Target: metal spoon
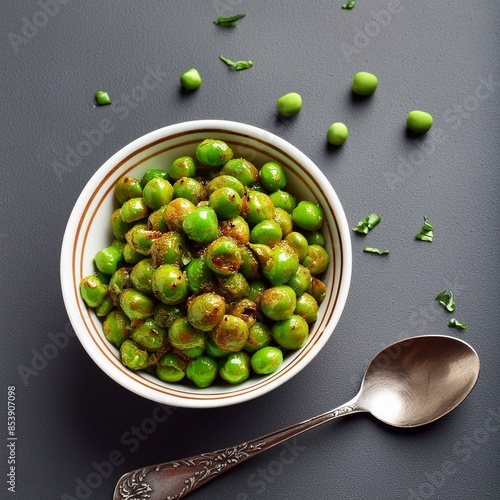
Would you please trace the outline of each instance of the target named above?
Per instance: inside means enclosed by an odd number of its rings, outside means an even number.
[[[135,470],[124,475],[119,479],[114,492],[113,500],[171,500],[181,498],[207,482],[249,458],[312,428],[341,416],[366,411],[383,422],[398,427],[414,427],[433,422],[456,408],[468,395],[476,383],[480,368],[479,357],[472,347],[465,342],[452,337],[436,335],[425,335],[406,339],[392,344],[377,354],[370,363],[366,371],[358,394],[347,403],[320,415],[259,438],[220,450]]]

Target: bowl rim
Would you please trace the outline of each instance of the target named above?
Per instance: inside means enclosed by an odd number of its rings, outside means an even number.
[[[261,128],[244,123],[225,120],[192,120],[166,126],[144,134],[118,150],[95,171],[81,192],[72,210],[65,229],[61,248],[60,275],[62,294],[67,313],[76,335],[84,348],[96,364],[112,379],[132,392],[155,402],[177,407],[202,408],[211,408],[237,404],[259,397],[273,390],[292,378],[310,363],[330,338],[341,316],[347,299],[352,273],[352,253],[350,232],[343,207],[333,187],[319,167],[295,146],[273,133]],[[78,310],[83,302],[79,296],[75,298],[75,280],[73,276],[73,254],[76,247],[74,243],[81,218],[97,186],[101,184],[114,166],[121,164],[154,144],[188,133],[199,133],[205,130],[239,135],[252,141],[256,140],[267,146],[277,150],[298,165],[304,165],[307,172],[314,173],[314,181],[332,208],[336,227],[338,232],[341,257],[341,276],[331,316],[318,339],[301,360],[279,376],[265,378],[265,382],[244,392],[232,394],[220,393],[220,397],[207,399],[194,399],[181,395],[182,390],[176,390],[180,395],[167,394],[138,383],[131,377],[124,377],[123,368],[120,370],[106,359],[93,343],[91,338],[81,327],[83,322]]]

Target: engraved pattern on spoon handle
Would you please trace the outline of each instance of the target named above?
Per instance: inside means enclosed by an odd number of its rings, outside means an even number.
[[[364,410],[357,407],[355,399],[347,404],[320,415],[269,434],[240,444],[219,450],[161,464],[149,466],[129,472],[120,478],[116,486],[113,499],[118,500],[178,500],[208,481],[248,459],[312,428],[339,417]]]

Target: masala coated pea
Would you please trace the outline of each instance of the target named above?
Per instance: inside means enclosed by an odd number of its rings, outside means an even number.
[[[296,231],[292,231],[286,235],[284,239],[289,246],[294,250],[300,262],[304,259],[307,254],[308,244],[306,237],[303,234]]]
[[[196,208],[186,216],[183,222],[182,227],[188,238],[194,241],[202,243],[209,243],[215,240],[218,235],[218,220],[216,212],[212,207],[206,207],[202,206]]]
[[[262,221],[272,219],[274,214],[274,205],[270,198],[267,194],[256,191],[248,190],[242,201],[242,207],[241,214],[251,225],[255,225]]]
[[[132,284],[135,289],[143,293],[148,294],[152,294],[152,276],[156,267],[153,264],[152,259],[147,258],[143,259],[134,266],[130,272],[130,279]]]
[[[283,209],[275,206],[273,220],[276,221],[281,229],[282,234],[283,238],[293,230],[293,222],[290,214]]]
[[[218,276],[217,279],[218,283],[216,289],[217,293],[221,295],[227,302],[231,302],[239,300],[245,297],[249,289],[248,281],[239,271],[227,276]]]
[[[308,232],[305,236],[308,243],[310,245],[316,244],[324,247],[326,243],[325,237],[324,236],[321,232],[317,231],[309,233]]]
[[[183,318],[176,319],[168,329],[168,341],[174,348],[183,350],[202,347],[205,347],[205,333],[191,325],[186,317],[181,317]]]
[[[259,266],[259,262],[256,256],[252,250],[247,246],[240,246],[240,253],[242,260],[242,264],[238,271],[248,280],[254,280],[260,278]]]
[[[212,358],[216,359],[220,359],[226,357],[230,354],[230,351],[227,351],[218,347],[217,346],[212,339],[208,336],[206,340],[205,351],[206,355]]]
[[[304,318],[296,314],[292,314],[291,316],[281,321],[275,322],[271,328],[271,334],[273,339],[277,344],[286,349],[295,350],[303,346],[307,340],[309,329],[308,325]]]
[[[284,210],[288,213],[291,214],[296,206],[296,200],[294,196],[287,192],[282,190],[273,191],[269,196],[271,200],[276,208],[280,208]]]
[[[260,244],[249,244],[250,248],[254,251],[258,258],[263,276],[273,285],[281,285],[285,283],[296,273],[299,265],[299,259],[293,249],[287,244],[282,245],[281,243],[272,249],[266,245]]]
[[[326,284],[318,278],[312,275],[311,282],[311,286],[309,292],[315,299],[319,304],[326,298],[327,290]]]
[[[238,271],[242,264],[242,258],[237,244],[232,239],[223,236],[218,238],[208,246],[205,258],[208,267],[217,274],[226,275],[232,274]]]
[[[193,178],[187,177],[182,177],[175,182],[173,186],[173,193],[175,198],[184,198],[189,200],[195,205],[202,201],[206,199],[206,190],[202,183],[197,180]]]
[[[135,251],[129,243],[127,242],[124,246],[122,251],[124,259],[125,262],[130,265],[133,265],[137,263],[144,258],[144,255],[140,254],[141,253]]]
[[[142,187],[139,180],[131,176],[122,176],[116,183],[114,189],[114,193],[115,197],[120,205],[123,205],[128,199],[134,198],[141,197],[142,193]]]
[[[135,371],[144,369],[149,366],[149,355],[148,351],[139,347],[133,340],[127,339],[121,344],[120,349],[120,358],[122,363],[128,368]]]
[[[161,169],[148,169],[143,176],[140,181],[141,186],[144,188],[145,185],[151,180],[158,177],[170,182],[171,179],[167,170]]]
[[[297,297],[297,301],[295,310],[294,314],[301,316],[308,324],[313,322],[317,320],[318,312],[319,307],[317,302],[311,294],[305,293]]]
[[[150,255],[150,249],[155,239],[160,238],[163,234],[159,231],[153,231],[148,228],[147,224],[143,223],[136,223],[131,230],[126,233],[125,238],[134,251],[145,256]]]
[[[120,307],[131,320],[138,319],[145,319],[153,315],[154,313],[155,304],[152,298],[132,288],[126,288],[120,295]]]
[[[186,316],[183,308],[178,305],[167,305],[162,303],[158,303],[155,307],[154,314],[154,319],[157,325],[163,328],[169,328],[176,319]]]
[[[153,318],[147,318],[144,322],[133,330],[130,337],[142,348],[148,351],[156,351],[164,346],[165,341],[167,337],[167,329],[158,326]]]
[[[185,237],[177,231],[169,231],[153,241],[150,250],[150,254],[153,266],[156,268],[164,264],[171,264],[181,268],[188,262],[191,260],[188,243]]]
[[[101,281],[98,276],[94,275],[89,275],[81,280],[79,287],[81,296],[85,303],[90,307],[94,308],[99,306],[105,299],[108,293],[108,286]]]
[[[283,362],[283,353],[279,348],[271,346],[266,346],[255,352],[251,357],[251,367],[256,374],[262,374],[262,375],[274,373],[279,369]]]
[[[166,205],[172,200],[174,193],[174,188],[169,181],[159,177],[155,177],[148,182],[144,187],[142,196],[146,205],[153,210],[157,210]]]
[[[159,379],[166,382],[180,382],[185,376],[185,371],[187,363],[182,357],[174,353],[167,353],[159,360],[156,369],[156,374]]]
[[[121,216],[123,221],[127,223],[134,222],[139,220],[148,216],[151,210],[146,204],[142,197],[137,197],[126,200],[123,204],[121,208]]]
[[[163,264],[158,267],[153,274],[152,281],[152,290],[156,298],[166,305],[175,305],[184,301],[187,297],[188,293],[187,280],[185,274],[176,266],[169,264]]]
[[[183,221],[188,214],[194,211],[196,207],[190,200],[183,198],[175,198],[165,207],[163,213],[164,219],[169,229],[173,231],[177,231],[182,230]]]
[[[239,194],[233,189],[229,187],[221,187],[212,193],[209,198],[209,204],[220,219],[231,219],[238,216],[242,207],[242,200]]]
[[[113,302],[116,307],[120,307],[120,296],[123,290],[134,287],[130,276],[131,270],[129,267],[122,267],[115,272],[111,277],[109,283],[109,294]]]
[[[250,356],[243,351],[229,354],[220,364],[219,373],[222,379],[232,384],[238,384],[248,379],[250,375]]]
[[[125,238],[125,234],[133,227],[134,223],[127,223],[122,220],[121,215],[121,208],[117,208],[113,213],[110,219],[110,223],[112,232],[115,238],[123,241]]]
[[[220,172],[223,175],[228,175],[233,177],[240,181],[243,186],[247,186],[255,182],[259,179],[259,172],[257,168],[249,161],[243,158],[234,158],[225,163]]]
[[[266,190],[271,193],[282,189],[286,186],[287,182],[286,175],[282,165],[274,161],[270,162],[266,162],[261,168],[259,172],[259,178],[261,183]]]
[[[264,347],[268,346],[272,343],[272,338],[270,330],[268,326],[261,322],[256,322],[249,327],[249,333],[247,341],[244,347],[245,352],[253,353]]]
[[[232,352],[240,351],[244,346],[248,338],[248,328],[246,323],[240,318],[227,314],[223,316],[223,319],[208,333],[214,342],[219,348]]]
[[[310,289],[311,285],[311,275],[310,270],[303,266],[299,264],[297,271],[286,283],[286,285],[291,287],[294,291],[297,297],[298,297]]]
[[[307,268],[308,268],[312,275],[319,275],[325,271],[329,263],[330,259],[329,254],[325,248],[319,245],[309,245],[306,256],[302,261],[301,264]]]
[[[226,308],[226,304],[224,298],[218,294],[211,292],[196,295],[188,304],[187,311],[187,321],[194,327],[202,331],[210,331],[223,319]]]
[[[219,232],[221,236],[229,237],[240,245],[245,246],[250,240],[250,229],[248,223],[241,216],[237,216],[237,217],[227,220],[220,222],[219,227]]]
[[[194,383],[194,384],[200,388],[206,388],[213,384],[216,378],[218,371],[218,365],[216,361],[207,356],[201,356],[189,362],[186,369],[186,377]]]
[[[241,319],[246,323],[249,328],[255,323],[260,315],[257,304],[248,298],[246,297],[239,300],[228,305],[226,312]]]
[[[272,247],[279,243],[281,240],[283,235],[282,230],[279,224],[274,220],[264,220],[255,225],[252,229],[250,235],[250,241],[255,244],[257,243],[266,245]]]
[[[318,205],[309,201],[304,201],[299,202],[299,203],[292,213],[292,217],[293,223],[297,225],[300,228],[309,231],[317,231],[322,225],[324,216],[322,208]]]
[[[205,139],[196,147],[196,156],[199,162],[208,166],[221,166],[223,165],[233,158],[233,152],[229,145],[223,141],[212,139]]]
[[[210,292],[214,290],[216,285],[215,280],[215,276],[212,270],[208,266],[203,258],[199,257],[192,260],[185,268],[189,291],[194,294]]]
[[[296,305],[296,295],[293,289],[287,285],[281,285],[266,289],[261,295],[260,306],[265,316],[274,321],[284,320],[294,313]]]
[[[108,275],[112,275],[117,269],[123,261],[123,256],[121,251],[115,246],[112,245],[97,252],[94,258],[94,262],[98,270],[103,273]]]
[[[116,309],[108,313],[103,323],[103,332],[107,340],[118,348],[120,348],[121,344],[128,338],[132,330],[130,319],[127,316],[123,311]]]
[[[241,182],[232,175],[219,174],[219,175],[212,179],[207,185],[207,192],[209,196],[218,189],[225,187],[228,187],[236,191],[240,197],[243,197],[245,193],[245,188]]]

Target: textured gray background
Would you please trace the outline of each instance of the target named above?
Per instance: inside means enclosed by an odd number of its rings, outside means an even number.
[[[1,399],[2,473],[6,474],[6,386],[17,386],[17,487],[15,497],[23,499],[110,498],[117,478],[128,470],[237,443],[314,415],[347,401],[356,393],[364,369],[371,356],[388,343],[418,333],[451,334],[470,341],[480,354],[483,372],[473,393],[456,412],[429,426],[408,431],[390,428],[365,415],[356,415],[316,429],[296,439],[290,449],[280,446],[246,463],[194,493],[192,499],[327,498],[370,499],[498,499],[500,438],[499,367],[499,202],[500,4],[496,1],[362,1],[351,11],[341,10],[342,0],[315,1],[201,0],[180,2],[127,0],[46,2],[46,14],[40,2],[4,0],[1,19],[2,157],[0,246],[1,250]],[[346,309],[330,342],[306,369],[272,394],[235,407],[201,411],[161,407],[127,392],[103,374],[71,334],[61,295],[59,270],[60,246],[67,219],[80,191],[99,166],[126,143],[150,131],[178,121],[215,117],[245,122],[274,132],[304,151],[326,174],[343,203],[351,228],[368,213],[379,212],[383,221],[366,239],[353,234],[353,278]],[[362,69],[379,75],[379,88],[372,98],[360,101],[350,97],[351,76]],[[436,124],[424,139],[405,133],[405,113],[416,108],[432,112]],[[304,110],[293,120],[278,119],[274,101],[289,90],[303,94]],[[457,303],[456,317],[470,324],[466,331],[447,328],[448,313],[434,302],[435,295],[445,288],[453,290]],[[77,166],[66,159],[107,116],[113,128],[101,135]],[[338,150],[327,146],[325,135],[329,123],[342,120],[351,128],[348,142]],[[193,65],[202,73],[203,87],[188,96],[179,90],[179,74]],[[248,13],[235,29],[223,29],[211,23],[219,14]],[[235,73],[217,59],[220,53],[234,59],[254,59],[255,67]],[[435,226],[435,241],[431,244],[414,240],[426,214]],[[94,108],[92,95],[100,88],[108,91],[114,101],[111,107]],[[383,257],[362,253],[365,245],[389,248],[392,254]],[[153,70],[157,76],[155,88],[145,89],[145,76]],[[0,496],[7,499],[7,484],[2,480]],[[110,458],[120,465],[103,466]]]

